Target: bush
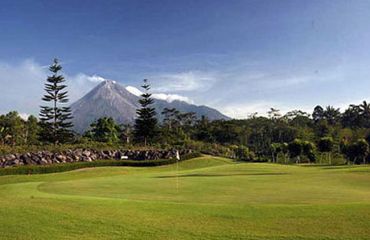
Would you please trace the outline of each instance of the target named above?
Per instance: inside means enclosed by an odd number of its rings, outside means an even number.
[[[253,161],[255,160],[255,156],[254,153],[249,150],[248,147],[242,146],[240,146],[235,149],[235,156],[238,160],[245,161]]]
[[[201,153],[197,152],[191,152],[193,153],[186,154],[180,157],[182,158],[180,160],[182,161],[191,159],[201,157],[202,155]]]
[[[189,149],[199,153],[211,155],[216,156],[232,158],[234,153],[232,149],[229,147],[218,144],[212,143],[208,143],[196,141],[187,141],[183,147],[185,149]]]
[[[291,158],[292,157],[297,157],[301,155],[303,150],[302,141],[297,139],[292,142],[288,144],[288,150]]]

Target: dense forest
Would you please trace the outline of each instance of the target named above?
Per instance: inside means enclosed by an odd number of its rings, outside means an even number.
[[[148,143],[152,147],[168,148],[173,147],[192,148],[207,153],[238,158],[249,161],[300,162],[334,163],[345,162],[363,163],[369,162],[370,122],[370,105],[365,101],[359,105],[351,105],[342,113],[337,109],[331,106],[323,107],[317,105],[311,114],[300,111],[291,111],[282,116],[278,109],[271,109],[267,117],[254,115],[245,120],[209,121],[204,117],[198,120],[193,113],[182,113],[174,109],[165,109],[162,113],[165,121],[158,123],[154,122],[151,126]],[[83,135],[74,134],[66,143],[73,144],[89,144],[93,142],[99,142],[114,146],[136,146],[144,145],[143,141],[136,136],[135,126],[117,124],[112,118],[106,117],[92,123],[90,129]],[[32,115],[26,121],[15,112],[11,112],[0,116],[0,145],[12,146],[44,145],[52,142],[48,139],[43,138],[42,122]]]
[[[370,163],[369,145],[370,141],[370,105],[365,101],[358,105],[351,105],[343,112],[332,106],[316,106],[311,113],[295,110],[282,115],[278,109],[271,108],[265,116],[260,116],[256,113],[243,120],[225,120],[209,121],[205,116],[198,120],[193,112],[180,112],[174,108],[170,109],[166,108],[158,114],[152,106],[155,100],[151,97],[149,81],[145,80],[142,86],[143,93],[139,102],[141,106],[137,111],[137,117],[134,124],[120,125],[108,116],[91,123],[90,129],[81,135],[73,132],[71,120],[73,116],[68,105],[68,94],[64,78],[60,73],[62,68],[56,58],[49,68],[51,75],[47,78],[44,88],[45,94],[42,98],[46,105],[41,106],[39,118],[31,116],[24,120],[16,111],[0,116],[0,153],[31,149],[41,149],[52,146],[57,147],[65,144],[92,147],[98,143],[105,146],[118,147],[186,148],[205,153],[229,157],[246,161],[266,161],[284,163],[301,163],[305,162],[329,164]],[[159,114],[164,121],[158,122]]]

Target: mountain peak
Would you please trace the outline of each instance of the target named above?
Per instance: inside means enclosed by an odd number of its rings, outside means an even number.
[[[115,85],[116,83],[116,81],[112,80],[104,79],[100,85],[103,86]]]
[[[96,87],[76,102],[71,105],[75,130],[81,133],[87,130],[92,122],[102,117],[111,117],[119,123],[127,123],[132,124],[136,117],[136,111],[140,106],[138,102],[140,90],[133,87],[127,86],[126,87],[112,80],[105,80]],[[182,112],[195,112],[198,117],[205,115],[211,120],[222,119],[227,119],[229,118],[214,109],[203,106],[198,106],[182,101],[174,101],[170,102],[156,98],[154,103],[157,113],[162,112],[164,108],[175,108]],[[162,116],[160,114],[156,116],[161,119]]]

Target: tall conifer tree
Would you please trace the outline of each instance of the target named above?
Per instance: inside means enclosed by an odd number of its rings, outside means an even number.
[[[53,64],[49,67],[49,71],[53,74],[47,78],[44,89],[47,93],[43,96],[42,100],[50,104],[46,106],[41,106],[40,113],[39,115],[42,128],[41,136],[41,140],[49,142],[56,144],[60,143],[64,143],[70,141],[73,135],[71,130],[69,129],[73,127],[72,121],[71,123],[72,116],[70,107],[64,106],[64,104],[68,103],[68,93],[66,90],[65,79],[60,73],[62,67],[59,63],[57,59],[54,59]]]
[[[149,84],[147,79],[144,79],[144,83],[142,87],[144,91],[139,101],[141,108],[137,110],[137,117],[135,121],[135,136],[136,140],[145,142],[144,143],[146,147],[148,141],[150,141],[156,136],[157,132],[157,123],[156,112],[154,107],[152,107],[154,101],[149,92],[150,88],[150,84]]]

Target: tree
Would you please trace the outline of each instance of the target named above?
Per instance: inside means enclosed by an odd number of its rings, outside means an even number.
[[[144,90],[144,92],[139,100],[139,103],[142,107],[136,111],[138,116],[135,120],[135,129],[134,133],[135,135],[135,139],[139,141],[144,141],[144,145],[146,146],[148,142],[152,140],[157,134],[157,124],[156,113],[155,108],[151,107],[154,102],[149,92],[150,88],[150,84],[149,84],[147,79],[144,79],[142,87]]]
[[[288,143],[281,143],[280,145],[282,155],[283,153],[284,159],[284,163],[287,163],[287,154],[289,153],[288,148]]]
[[[85,134],[85,136],[95,141],[109,143],[115,143],[119,142],[121,129],[111,117],[107,118],[108,117],[104,117],[99,119],[90,125],[91,129]]]
[[[197,119],[196,114],[195,112],[183,112],[185,113],[180,113],[177,118],[179,120],[180,124],[180,126],[184,128],[184,130],[189,130],[190,128],[191,127],[195,125]]]
[[[2,144],[15,145],[17,145],[24,144],[25,138],[24,134],[25,130],[25,126],[24,121],[19,115],[16,111],[11,111],[13,112],[10,112],[5,115],[1,115],[0,118],[0,140]]]
[[[311,125],[312,124],[312,120],[309,118],[310,116],[309,114],[300,110],[293,110],[295,111],[291,111],[285,114],[283,118],[285,118],[288,123],[293,126],[298,128],[307,127]]]
[[[164,117],[163,121],[163,125],[170,131],[174,128],[178,127],[179,123],[178,115],[181,113],[175,108],[164,108],[162,112],[161,113]]]
[[[365,164],[367,158],[369,154],[369,145],[365,139],[360,139],[355,142],[350,144],[343,142],[341,149],[342,153],[345,154],[347,159],[352,162],[356,164],[361,162]]]
[[[359,139],[355,144],[356,148],[357,158],[362,160],[363,164],[366,164],[366,157],[368,156],[369,152],[369,145],[365,139]]]
[[[360,111],[363,127],[368,128],[370,127],[370,104],[369,104],[365,101],[363,101],[363,103],[359,105],[359,113]]]
[[[318,150],[323,153],[326,153],[327,155],[328,161],[329,159],[329,164],[331,164],[331,154],[330,154],[333,148],[334,141],[333,140],[331,137],[324,137],[320,139],[317,144]],[[321,158],[321,163],[322,161],[322,156]]]
[[[281,154],[282,150],[281,143],[272,143],[271,146],[272,161],[273,163],[277,163],[278,161],[278,156],[280,152]]]
[[[307,141],[303,141],[302,144],[302,151],[305,156],[309,159],[309,162],[316,162],[316,156],[314,152],[315,148],[315,145],[311,142]]]
[[[329,125],[334,125],[340,120],[341,114],[339,108],[337,108],[337,109],[332,106],[327,106],[324,112],[324,118],[328,121]]]
[[[324,137],[330,135],[331,132],[333,128],[329,125],[327,120],[325,119],[323,119],[319,121],[315,124],[315,132],[318,137]]]
[[[131,142],[131,138],[133,133],[133,129],[131,125],[129,124],[124,124],[122,127],[122,136],[125,140],[126,144],[130,144]]]
[[[288,144],[288,149],[290,156],[290,157],[297,158],[296,163],[299,163],[300,161],[300,156],[302,153],[303,148],[302,145],[302,141],[298,139],[295,139],[294,141]]]
[[[38,143],[39,143],[38,137],[39,138],[40,127],[38,121],[38,119],[34,116],[32,115],[28,117],[26,124],[26,130],[25,143],[30,145],[34,145]]]
[[[315,107],[313,112],[312,115],[313,120],[317,123],[318,122],[324,118],[324,109],[322,107],[318,105],[318,106]]]
[[[274,120],[278,120],[281,116],[280,110],[279,109],[271,108],[269,108],[271,109],[267,112],[270,119]]]
[[[234,149],[235,157],[240,160],[243,161],[252,161],[254,160],[254,156],[253,152],[252,152],[247,148],[249,147],[243,146],[241,145]]]
[[[41,106],[40,113],[39,115],[42,129],[41,136],[42,140],[56,144],[70,141],[73,135],[72,131],[70,130],[73,126],[72,121],[71,123],[72,116],[70,107],[66,107],[64,104],[68,103],[68,92],[64,89],[66,89],[65,80],[63,76],[59,73],[62,69],[62,67],[56,58],[53,63],[49,68],[49,71],[53,74],[47,78],[44,89],[46,93],[41,99],[47,103],[51,103],[51,106]]]
[[[212,129],[211,124],[209,120],[206,116],[202,115],[200,120],[198,120],[195,126],[195,139],[201,141],[209,142],[213,142],[214,140],[214,138],[211,133]]]

